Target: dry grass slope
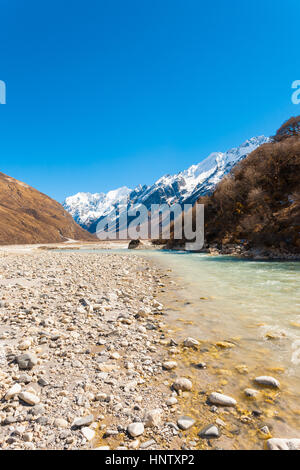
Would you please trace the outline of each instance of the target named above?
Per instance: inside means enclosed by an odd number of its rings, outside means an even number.
[[[73,219],[63,208],[59,203],[29,186],[21,182],[0,172],[0,245],[13,244],[55,243],[64,241],[68,239],[93,241],[96,238],[90,234],[75,223]]]

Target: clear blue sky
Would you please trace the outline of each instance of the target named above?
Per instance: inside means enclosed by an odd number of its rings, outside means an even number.
[[[163,174],[177,172],[204,158],[212,151],[224,151],[254,135],[262,134],[271,135],[289,116],[300,114],[300,107],[291,103],[291,83],[300,78],[299,31],[300,13],[299,0],[176,0],[44,0],[0,0],[0,79],[7,83],[7,105],[0,105],[0,121],[1,171],[26,182],[60,201],[66,196],[80,191],[101,192],[124,185],[133,187],[139,183],[151,183]]]

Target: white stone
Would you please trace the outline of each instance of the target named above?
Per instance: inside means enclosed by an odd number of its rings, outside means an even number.
[[[176,397],[170,397],[166,402],[167,406],[172,406],[178,403],[178,399],[177,401]]]
[[[175,361],[167,361],[163,363],[163,368],[167,370],[172,370],[176,368],[177,366],[177,362]]]
[[[129,370],[131,370],[135,368],[134,364],[131,362],[126,362],[125,364],[125,368]]]
[[[134,449],[135,450],[139,448],[140,444],[140,443],[139,439],[137,439],[133,441],[129,444],[129,448],[132,449]]]
[[[162,410],[160,409],[155,409],[148,411],[146,415],[145,414],[144,423],[145,427],[152,427],[159,426],[161,422],[161,418]]]
[[[8,390],[5,396],[5,400],[7,400],[7,401],[14,397],[14,396],[19,394],[21,391],[21,385],[17,383],[16,383]]]
[[[82,429],[81,427],[81,432],[84,437],[89,441],[91,441],[95,436],[95,431],[87,427],[83,427]]]
[[[192,388],[192,383],[189,379],[181,377],[182,378],[178,378],[173,384],[173,388],[177,391],[190,391]]]
[[[209,425],[207,426],[199,432],[198,436],[202,438],[207,438],[205,439],[214,438],[218,438],[220,435],[218,428],[216,425]]]
[[[237,403],[236,400],[231,397],[215,392],[209,396],[209,402],[216,405],[232,407],[230,406],[236,406]]]
[[[92,415],[87,415],[87,416],[76,418],[75,419],[72,424],[72,426],[79,427],[86,427],[93,423],[94,421],[94,416]]]
[[[196,339],[189,337],[184,340],[184,346],[189,347],[195,347],[199,345],[200,343]]]
[[[32,393],[30,392],[25,392],[27,391],[19,393],[19,398],[26,403],[33,406],[40,403],[40,398]]]
[[[56,420],[55,418],[54,425],[58,428],[67,428],[69,425],[67,421],[65,419],[61,418],[57,418]]]
[[[270,376],[261,376],[256,378],[255,377],[255,382],[261,385],[269,386],[275,388],[280,388],[280,384],[279,381],[274,378]]]
[[[272,438],[267,441],[267,446],[269,450],[300,450],[300,439],[288,439]]]
[[[29,349],[32,344],[32,340],[28,339],[27,339],[23,340],[23,341],[19,343],[18,348],[18,349],[22,350],[26,350]]]
[[[178,419],[177,423],[178,427],[182,430],[187,430],[192,427],[195,423],[195,420],[192,418],[188,416],[182,416]]]
[[[121,356],[120,355],[118,352],[114,352],[111,354],[111,358],[114,359],[120,359]]]
[[[127,430],[127,431],[131,437],[137,437],[143,434],[144,432],[144,424],[140,422],[135,422],[137,423],[132,423],[128,425]]]

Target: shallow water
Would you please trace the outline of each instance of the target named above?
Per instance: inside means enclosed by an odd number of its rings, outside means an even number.
[[[176,331],[179,338],[191,336],[201,341],[202,351],[186,358],[185,366],[190,369],[191,359],[207,362],[210,370],[217,377],[211,382],[243,403],[243,390],[248,387],[253,387],[253,378],[260,375],[271,375],[277,378],[281,384],[280,396],[270,391],[254,404],[265,411],[267,417],[280,415],[288,427],[281,428],[275,423],[276,437],[300,437],[300,272],[300,262],[247,261],[227,256],[213,256],[202,254],[147,250],[143,251],[126,252],[131,256],[146,256],[173,272],[177,287],[171,292],[163,293],[168,316],[167,323]],[[218,347],[217,342],[231,341],[235,347],[228,349]],[[201,383],[210,380],[207,376],[196,373],[195,379]],[[240,365],[248,370],[245,374],[239,370]],[[290,434],[283,436],[277,434],[281,432]]]
[[[166,253],[151,253],[165,265],[172,268],[176,274],[181,278],[187,299],[192,303],[185,308],[189,311],[189,319],[193,320],[194,324],[191,330],[202,337],[205,333],[210,340],[228,339],[238,337],[251,343],[250,350],[257,345],[269,348],[276,353],[276,360],[282,362],[291,375],[300,376],[300,345],[296,345],[300,338],[300,262],[267,262],[245,261],[230,257],[215,257],[204,254]],[[294,353],[299,349],[299,357]]]

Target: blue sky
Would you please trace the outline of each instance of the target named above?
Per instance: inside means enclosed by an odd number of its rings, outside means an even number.
[[[254,135],[271,134],[290,116],[300,114],[300,107],[291,103],[291,83],[300,78],[299,29],[300,0],[215,0],[211,2],[199,0],[126,0],[46,1],[1,0],[0,57],[0,78],[7,84],[7,105],[0,105],[0,125],[1,171],[26,182],[60,201],[66,196],[80,191],[101,192],[124,185],[133,187],[140,183],[151,183],[163,174],[177,172],[203,159],[212,151],[224,151]]]

